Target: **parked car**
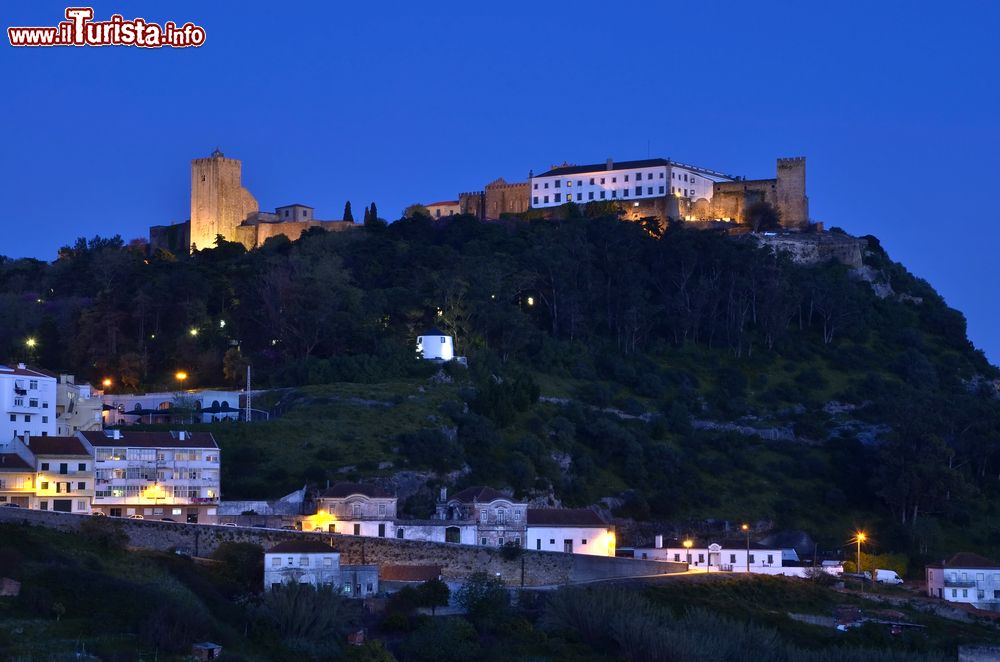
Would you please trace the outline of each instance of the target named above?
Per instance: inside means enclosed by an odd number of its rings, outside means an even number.
[[[296,528],[294,526],[290,525],[284,525],[280,528],[283,530],[296,530]]]
[[[235,523],[229,522],[225,522],[227,523],[223,523],[222,526],[231,527],[235,527],[239,526]]]
[[[167,522],[174,522],[177,521],[171,518],[165,517],[160,519],[160,521]]]
[[[106,513],[102,511],[98,510],[91,510],[91,515],[95,517],[106,517]]]
[[[127,517],[128,519],[139,520],[143,520],[145,516],[136,514],[134,515],[130,515]]]
[[[2,505],[5,507],[18,508],[22,507],[18,503],[9,502]]]
[[[886,584],[895,585],[902,584],[903,580],[898,575],[896,571],[883,569],[876,569],[876,581],[880,584]]]

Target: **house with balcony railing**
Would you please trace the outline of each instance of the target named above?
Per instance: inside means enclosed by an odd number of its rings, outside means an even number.
[[[978,608],[996,611],[1000,605],[1000,563],[974,553],[962,552],[954,555],[946,561],[926,566],[927,591],[929,596],[949,601],[970,604]]]
[[[55,375],[19,363],[13,366],[0,365],[0,442],[7,442],[18,436],[26,434],[38,437],[57,435],[57,379]]]
[[[137,432],[112,429],[103,431],[79,432],[78,437],[89,447],[94,459],[95,488],[93,508],[110,516],[131,517],[193,523],[216,523],[220,493],[220,450],[211,433],[178,431],[162,432]]]

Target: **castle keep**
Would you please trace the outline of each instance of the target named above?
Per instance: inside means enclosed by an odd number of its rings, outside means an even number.
[[[177,253],[214,247],[217,235],[228,241],[242,243],[248,250],[262,245],[267,238],[282,235],[294,240],[310,227],[320,227],[333,232],[355,228],[354,222],[338,220],[315,220],[313,207],[297,203],[276,208],[274,213],[260,211],[257,200],[241,183],[241,160],[226,158],[217,148],[209,158],[194,159],[191,163],[191,200],[189,220],[171,225],[150,227],[150,245],[152,250],[162,249]]]

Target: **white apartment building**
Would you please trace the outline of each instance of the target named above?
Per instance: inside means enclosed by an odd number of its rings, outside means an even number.
[[[957,553],[949,560],[941,563],[928,565],[925,570],[928,596],[954,602],[966,603],[981,608],[991,608],[1000,602],[1000,564],[989,559],[973,553]]]
[[[113,517],[134,517],[192,523],[214,523],[217,518],[217,510],[220,493],[220,451],[212,434],[202,432],[135,432],[113,429],[104,431],[79,432],[78,436],[86,445],[95,458],[95,491],[93,508]]]
[[[608,159],[606,163],[577,166],[567,164],[555,167],[539,175],[530,177],[529,190],[532,208],[556,207],[569,202],[581,204],[603,201],[629,201],[670,196],[694,200],[701,199],[712,200],[714,182],[733,181],[732,177],[713,171],[660,158],[618,162]]]
[[[328,586],[349,597],[363,598],[379,593],[378,567],[374,565],[349,565],[341,566],[339,553],[330,546],[314,540],[289,540],[277,544],[265,552],[264,585],[265,590],[272,590],[286,583],[310,584],[317,587]]]
[[[587,509],[530,508],[527,511],[527,526],[526,530],[527,548],[542,551],[552,551],[600,556],[615,556],[616,546],[614,528],[603,520],[597,512]]]
[[[0,436],[0,441],[6,441],[23,434],[35,436],[55,436],[57,432],[57,417],[56,408],[57,396],[56,377],[49,373],[28,367],[22,362],[13,367],[0,364]]]

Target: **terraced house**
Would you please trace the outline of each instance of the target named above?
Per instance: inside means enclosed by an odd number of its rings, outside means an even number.
[[[93,508],[109,516],[158,519],[191,523],[216,523],[220,490],[220,450],[211,433],[178,431],[162,432],[138,432],[114,430],[80,432],[78,436],[94,456],[95,486]]]

